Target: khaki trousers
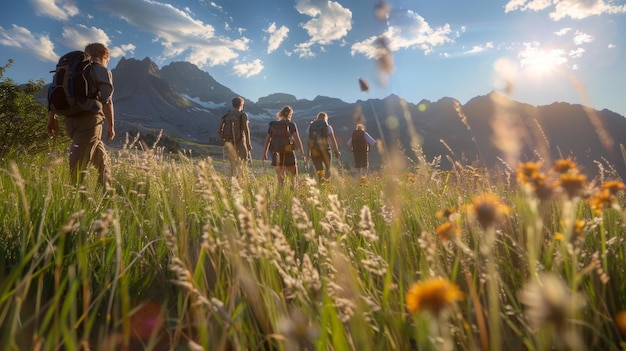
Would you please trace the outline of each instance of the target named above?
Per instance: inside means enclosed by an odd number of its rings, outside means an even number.
[[[104,116],[100,114],[89,113],[65,118],[66,129],[72,141],[70,148],[69,161],[71,179],[72,185],[81,185],[85,172],[89,163],[92,163],[97,170],[99,175],[99,183],[106,191],[110,186],[110,171],[109,162],[102,139]]]

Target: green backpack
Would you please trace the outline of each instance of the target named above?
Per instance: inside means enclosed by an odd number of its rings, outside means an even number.
[[[219,130],[219,134],[222,145],[227,142],[233,143],[234,144],[239,141],[243,138],[243,134],[241,126],[241,118],[244,112],[234,111],[230,111],[222,117]]]

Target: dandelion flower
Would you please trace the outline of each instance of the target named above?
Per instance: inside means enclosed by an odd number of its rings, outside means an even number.
[[[452,303],[464,299],[464,294],[460,291],[459,287],[447,279],[438,277],[434,277],[422,282],[414,283],[410,288],[406,294],[406,299],[408,311],[412,314],[422,311],[427,311],[435,316],[439,316],[441,312],[451,307]]]

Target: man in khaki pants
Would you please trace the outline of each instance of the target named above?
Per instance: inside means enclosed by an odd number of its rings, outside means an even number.
[[[95,82],[94,86],[95,92],[90,91],[90,95],[96,96],[98,101],[102,104],[102,108],[96,112],[88,111],[65,117],[66,130],[72,141],[70,149],[69,162],[72,185],[79,186],[82,182],[87,165],[91,162],[99,172],[99,181],[105,192],[110,189],[111,174],[108,157],[102,140],[103,124],[106,120],[107,139],[111,140],[115,137],[114,124],[114,113],[112,95],[114,90],[111,71],[106,68],[110,58],[110,51],[104,44],[94,43],[86,46],[84,51],[91,56],[93,63],[90,73],[90,78]],[[59,129],[55,114],[51,110],[48,114],[47,130],[50,135],[56,135]]]

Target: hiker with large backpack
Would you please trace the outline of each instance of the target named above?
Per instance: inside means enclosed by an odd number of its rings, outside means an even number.
[[[103,124],[106,123],[106,136],[109,141],[115,137],[114,122],[114,112],[112,96],[114,90],[111,71],[107,67],[110,57],[109,49],[102,43],[93,43],[86,46],[84,51],[76,51],[68,53],[60,58],[54,72],[53,81],[48,90],[48,113],[47,130],[50,135],[56,135],[59,131],[57,116],[64,116],[67,133],[72,140],[69,152],[69,161],[71,181],[72,185],[79,186],[82,182],[88,164],[92,163],[99,172],[99,183],[103,188],[105,192],[110,189],[111,173],[107,154],[102,140]]]
[[[365,130],[364,125],[360,124],[357,124],[356,128],[353,132],[351,138],[347,141],[347,145],[353,153],[354,161],[354,166],[359,176],[363,176],[367,173],[368,165],[368,154],[371,146],[373,146],[377,141],[369,134]]]
[[[304,152],[303,146],[295,123],[291,121],[293,110],[288,104],[280,110],[277,115],[278,120],[270,122],[264,146],[263,161],[268,160],[268,151],[271,152],[271,165],[275,167],[278,181],[280,185],[284,184],[285,178],[285,174],[289,174],[294,182],[298,173],[295,151],[298,150],[302,156],[305,163],[307,162]]]
[[[248,118],[247,113],[243,111],[245,100],[241,97],[236,97],[232,99],[232,105],[233,109],[228,111],[221,119],[219,131],[220,138],[223,145],[231,166],[231,177],[238,177],[242,172],[243,166],[250,158],[252,148],[251,144]]]
[[[331,150],[331,143],[333,148],[335,157],[339,158],[341,154],[339,150],[332,126],[328,122],[328,115],[324,112],[320,112],[308,128],[308,133],[307,154],[312,160],[319,182],[324,178],[328,179],[331,174],[332,159]]]

